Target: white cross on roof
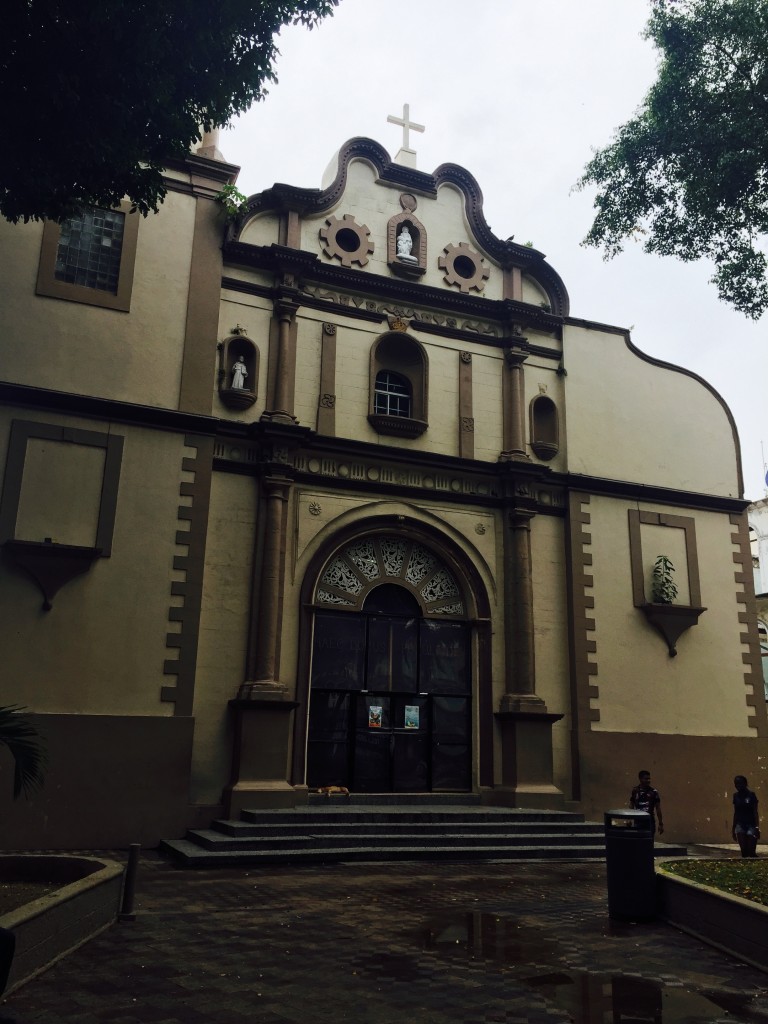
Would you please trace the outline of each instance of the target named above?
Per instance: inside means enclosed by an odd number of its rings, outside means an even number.
[[[393,115],[388,115],[387,119],[388,123],[393,123],[402,126],[403,130],[403,138],[402,149],[408,151],[413,152],[409,146],[409,131],[411,130],[423,133],[425,130],[425,126],[410,121],[409,108],[409,104],[404,104],[403,109],[403,117],[399,118]]]

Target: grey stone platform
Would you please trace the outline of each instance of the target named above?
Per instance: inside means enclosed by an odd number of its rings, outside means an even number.
[[[309,864],[339,862],[372,862],[392,860],[603,860],[605,856],[603,823],[586,822],[583,816],[572,812],[482,807],[476,797],[399,797],[386,796],[315,797],[306,807],[285,810],[243,811],[239,820],[215,820],[208,829],[190,829],[184,839],[162,841],[159,852],[185,867],[205,867],[268,864]],[[656,843],[656,856],[685,856],[686,847]]]

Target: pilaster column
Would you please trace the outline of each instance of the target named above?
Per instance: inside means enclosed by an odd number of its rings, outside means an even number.
[[[514,509],[505,514],[504,555],[506,671],[505,676],[505,692],[502,698],[500,710],[507,711],[544,703],[536,696],[532,565],[530,530],[534,513],[528,510]]]
[[[564,716],[549,713],[546,704],[536,693],[535,664],[535,641],[531,536],[531,526],[535,511],[515,503],[505,511],[504,527],[505,635],[505,691],[499,702],[499,709],[495,714],[501,737],[501,785],[494,788],[494,798],[499,802],[521,807],[562,807],[563,795],[553,782],[552,726]]]
[[[265,508],[265,522],[261,562],[255,561],[256,570],[259,575],[257,612],[252,617],[247,666],[247,679],[240,688],[239,699],[265,698],[271,693],[282,696],[286,690],[278,677],[278,656],[282,622],[282,575],[285,546],[284,527],[284,513],[293,481],[287,476],[266,476],[263,481]]]
[[[509,348],[504,351],[505,363],[505,370],[503,386],[503,395],[504,413],[503,417],[504,437],[504,449],[501,454],[501,460],[529,460],[526,452],[524,372],[523,365],[527,358],[527,352],[516,349]]]
[[[292,807],[298,799],[295,787],[290,782],[290,752],[292,729],[292,713],[298,703],[290,698],[288,687],[279,680],[279,655],[282,624],[282,577],[285,546],[285,508],[293,480],[276,469],[264,479],[264,529],[261,560],[254,558],[254,570],[258,577],[254,582],[254,593],[258,593],[258,604],[253,601],[245,681],[241,685],[236,699],[228,702],[233,715],[234,743],[231,782],[225,787],[223,797],[227,816],[236,817],[246,808]]]
[[[274,380],[274,409],[265,411],[261,418],[272,422],[283,423],[297,423],[293,410],[294,400],[294,381],[296,357],[295,344],[295,319],[299,303],[290,297],[282,296],[275,302],[274,313],[278,328],[275,350],[276,370]]]

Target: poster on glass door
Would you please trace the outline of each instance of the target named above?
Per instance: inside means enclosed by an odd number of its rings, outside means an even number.
[[[404,727],[407,729],[419,729],[419,716],[420,710],[419,706],[410,706],[406,705],[404,711]]]

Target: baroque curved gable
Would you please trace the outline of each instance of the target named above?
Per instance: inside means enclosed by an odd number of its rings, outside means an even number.
[[[569,297],[562,279],[546,261],[545,255],[536,249],[496,237],[491,230],[484,215],[482,190],[472,174],[458,164],[444,163],[431,174],[394,163],[385,149],[373,139],[357,137],[346,142],[336,154],[336,173],[332,181],[324,189],[307,189],[279,183],[247,200],[238,219],[233,226],[231,241],[239,241],[247,224],[256,216],[263,213],[292,211],[302,216],[318,215],[335,207],[342,199],[347,183],[350,165],[355,160],[364,160],[374,168],[380,183],[436,199],[440,186],[451,185],[461,192],[467,222],[475,243],[502,268],[519,268],[522,273],[537,282],[548,298],[551,311],[555,316],[565,317],[569,312]]]

